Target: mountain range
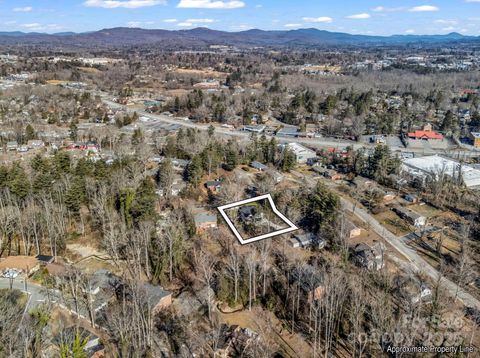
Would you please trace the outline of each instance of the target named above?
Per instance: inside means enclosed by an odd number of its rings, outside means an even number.
[[[75,47],[86,47],[90,46],[103,47],[120,47],[152,45],[160,46],[200,47],[214,44],[221,45],[248,46],[299,47],[346,46],[370,46],[393,45],[466,43],[475,42],[480,44],[480,37],[472,36],[465,36],[458,33],[451,33],[444,35],[408,35],[374,36],[325,31],[313,28],[283,31],[267,31],[256,29],[237,32],[230,32],[214,30],[206,28],[196,28],[188,30],[178,30],[174,31],[158,29],[148,29],[119,27],[91,32],[79,33],[68,32],[51,34],[33,32],[29,33],[17,32],[0,32],[0,45],[36,45],[45,44]]]

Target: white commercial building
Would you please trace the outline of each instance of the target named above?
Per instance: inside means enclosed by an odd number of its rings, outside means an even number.
[[[289,150],[293,152],[295,156],[298,163],[305,163],[309,160],[307,159],[312,159],[317,157],[316,152],[305,147],[297,143],[287,143],[289,144],[281,145],[282,150],[284,150],[286,146]]]
[[[480,170],[476,169],[471,166],[449,159],[436,155],[429,156],[414,158],[410,158],[403,160],[402,170],[415,177],[421,178],[432,177],[436,178],[440,175],[446,175],[455,178],[461,178],[466,186],[469,188],[480,189]]]

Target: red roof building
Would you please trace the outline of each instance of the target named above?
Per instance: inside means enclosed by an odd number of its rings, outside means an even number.
[[[416,130],[417,131],[408,133],[408,137],[412,139],[413,139],[431,140],[429,139],[439,140],[443,139],[443,135],[435,132],[434,131]]]

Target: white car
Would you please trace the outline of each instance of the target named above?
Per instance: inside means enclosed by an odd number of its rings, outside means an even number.
[[[3,277],[8,278],[14,279],[15,278],[20,274],[20,272],[14,269],[8,269],[4,272]]]

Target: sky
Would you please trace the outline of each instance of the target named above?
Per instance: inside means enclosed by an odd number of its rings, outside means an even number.
[[[467,35],[480,35],[480,0],[284,0],[33,0],[0,0],[0,31],[44,32],[48,33],[67,32],[83,32],[115,27],[135,27],[176,30],[203,27],[227,31],[240,31],[255,28],[266,30],[285,30],[303,28],[317,28],[323,30],[372,35],[415,34],[442,34],[457,32]]]

